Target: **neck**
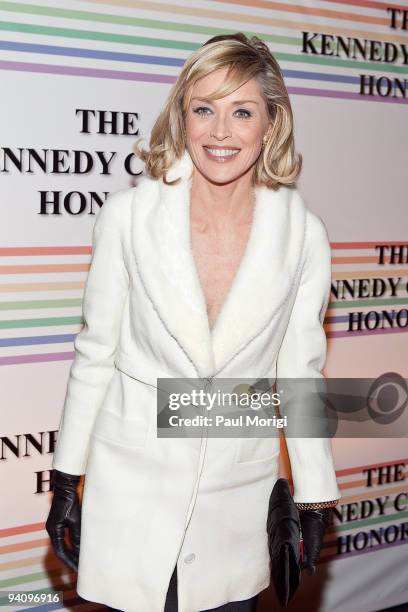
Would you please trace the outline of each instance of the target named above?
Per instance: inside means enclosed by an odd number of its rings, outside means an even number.
[[[236,180],[225,184],[217,184],[210,181],[206,178],[194,167],[193,171],[191,189],[191,211],[192,217],[198,220],[203,219],[209,220],[215,223],[229,221],[236,223],[246,223],[250,221],[255,203],[255,191],[252,185],[252,172],[247,172]]]

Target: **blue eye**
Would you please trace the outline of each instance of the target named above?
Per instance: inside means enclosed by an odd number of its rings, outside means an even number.
[[[252,116],[252,114],[250,112],[245,109],[239,109],[235,112],[240,113],[245,113],[245,116],[240,118],[248,118]]]
[[[200,111],[207,110],[211,110],[207,107],[198,107],[194,109],[193,108],[193,112],[199,115],[205,115],[208,113],[203,113]]]
[[[193,111],[196,114],[200,116],[205,116],[212,112],[208,107],[204,107],[200,106],[201,107],[194,108]],[[239,109],[234,113],[240,113],[239,118],[243,119],[247,119],[251,117],[252,115],[253,114],[249,111],[245,109]],[[208,112],[203,112],[205,111],[210,111]]]

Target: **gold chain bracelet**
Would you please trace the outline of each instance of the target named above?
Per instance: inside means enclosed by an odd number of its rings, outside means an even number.
[[[340,498],[338,499],[329,501],[321,502],[313,502],[309,503],[295,502],[296,507],[301,510],[314,509],[324,508],[335,507],[340,500]]]

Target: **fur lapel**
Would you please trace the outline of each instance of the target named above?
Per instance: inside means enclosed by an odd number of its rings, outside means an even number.
[[[306,208],[296,188],[281,187],[277,192],[261,186],[256,188],[256,203],[249,241],[237,272],[212,331],[209,326],[204,295],[200,283],[192,252],[190,234],[190,192],[193,163],[187,150],[168,172],[168,180],[181,176],[179,185],[169,186],[142,176],[135,193],[132,224],[132,241],[135,258],[143,285],[164,326],[177,342],[193,365],[198,377],[212,376],[219,373],[233,357],[250,343],[287,302],[299,271],[305,231]]]

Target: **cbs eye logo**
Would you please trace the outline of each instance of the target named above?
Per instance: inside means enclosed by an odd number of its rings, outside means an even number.
[[[401,376],[394,372],[389,372],[382,375],[372,383],[368,391],[367,404],[368,413],[373,421],[379,424],[387,425],[399,419],[405,410],[408,403],[408,389],[406,380]]]

